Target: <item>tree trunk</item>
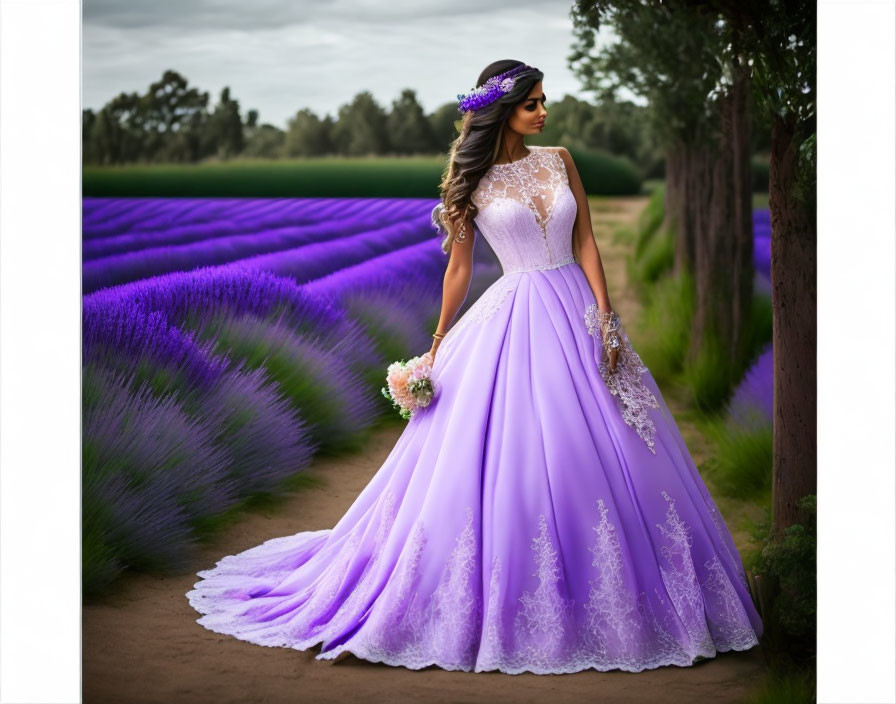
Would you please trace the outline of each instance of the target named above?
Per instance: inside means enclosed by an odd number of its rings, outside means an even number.
[[[716,190],[718,183],[714,172],[717,156],[711,147],[702,147],[695,151],[691,164],[692,191],[695,211],[694,216],[694,252],[693,269],[695,292],[695,305],[688,360],[693,362],[702,344],[707,322],[711,317],[712,267],[710,262],[713,258],[711,246],[712,236],[710,212],[717,195]]]
[[[731,287],[730,313],[733,333],[729,345],[729,354],[737,363],[736,371],[740,371],[741,365],[747,362],[746,356],[752,303],[755,265],[753,260],[754,242],[752,206],[751,127],[751,102],[752,86],[746,64],[740,63],[735,69],[735,81],[732,88],[731,116],[732,120],[733,178],[733,209],[732,236],[730,247],[734,276]]]
[[[749,78],[745,70],[735,69],[735,80],[728,93],[719,100],[720,127],[717,148],[705,168],[711,179],[709,188],[705,188],[696,227],[695,266],[696,303],[689,358],[695,359],[707,337],[713,334],[722,346],[720,352],[728,357],[737,372],[744,360],[744,346],[752,296],[753,268],[752,202],[750,176],[750,141]]]
[[[816,493],[817,482],[816,469],[817,452],[816,439],[816,345],[817,341],[816,308],[816,232],[805,206],[794,197],[794,185],[798,176],[799,142],[796,136],[796,118],[791,114],[786,118],[776,117],[772,127],[769,198],[772,230],[771,245],[771,281],[773,292],[774,413],[773,430],[773,509],[775,530],[780,531],[798,521],[797,501],[805,495]]]
[[[696,245],[699,230],[706,227],[706,213],[712,198],[711,166],[714,158],[711,150],[698,140],[693,143],[679,142],[668,151],[666,206],[667,225],[675,234],[675,253],[674,274],[694,273],[696,265]]]
[[[692,162],[694,147],[678,140],[669,150],[667,154],[665,208],[667,221],[666,225],[675,235],[675,248],[673,273],[677,275],[685,272],[692,273],[694,268],[694,224],[696,199],[693,190]]]

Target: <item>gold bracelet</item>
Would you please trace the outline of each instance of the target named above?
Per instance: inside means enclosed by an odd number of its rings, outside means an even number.
[[[446,333],[444,333],[434,332],[432,336],[435,338],[440,339],[444,337]]]

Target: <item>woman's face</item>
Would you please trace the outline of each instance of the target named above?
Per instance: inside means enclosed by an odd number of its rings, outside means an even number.
[[[537,134],[542,131],[547,112],[545,107],[546,97],[543,91],[542,82],[540,81],[532,87],[527,98],[516,106],[508,119],[507,124],[510,129],[522,134]]]

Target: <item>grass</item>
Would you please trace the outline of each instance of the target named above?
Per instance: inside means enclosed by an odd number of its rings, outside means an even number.
[[[735,385],[739,379],[735,367],[735,362],[729,356],[716,336],[710,333],[706,333],[694,359],[685,363],[682,373],[683,378],[691,392],[693,403],[705,412],[712,412],[721,409],[729,397]]]
[[[636,228],[637,234],[635,257],[640,259],[649,242],[654,239],[662,226],[665,215],[664,206],[665,190],[662,186],[653,191],[646,207],[639,216]]]
[[[687,275],[676,277],[666,277],[656,281],[652,287],[643,289],[643,295],[646,299],[638,322],[639,340],[639,354],[658,382],[669,382],[679,376],[684,367],[685,356],[690,340],[690,330],[694,307],[694,289],[691,278]]]
[[[83,170],[82,191],[85,197],[397,197],[438,198],[442,172],[446,165],[446,154],[413,156],[370,156],[350,157],[336,156],[278,159],[238,159],[187,164],[166,163],[107,166],[86,165]],[[628,161],[597,150],[575,149],[573,154],[587,193],[619,195],[638,192],[641,187],[640,174]]]
[[[764,504],[770,502],[773,453],[773,431],[771,425],[759,428],[733,428],[724,420],[717,417],[711,417],[705,421],[704,429],[715,449],[713,456],[704,466],[707,475],[718,489],[728,496]]]
[[[789,672],[785,673],[770,671],[767,677],[750,697],[744,700],[744,704],[813,704],[816,700],[814,674],[810,675]]]

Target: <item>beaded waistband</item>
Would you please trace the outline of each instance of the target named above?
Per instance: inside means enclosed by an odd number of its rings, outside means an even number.
[[[571,264],[576,261],[573,255],[571,255],[558,262],[541,264],[528,267],[515,268],[503,272],[504,276],[515,273],[539,270],[545,270],[557,268]]]

